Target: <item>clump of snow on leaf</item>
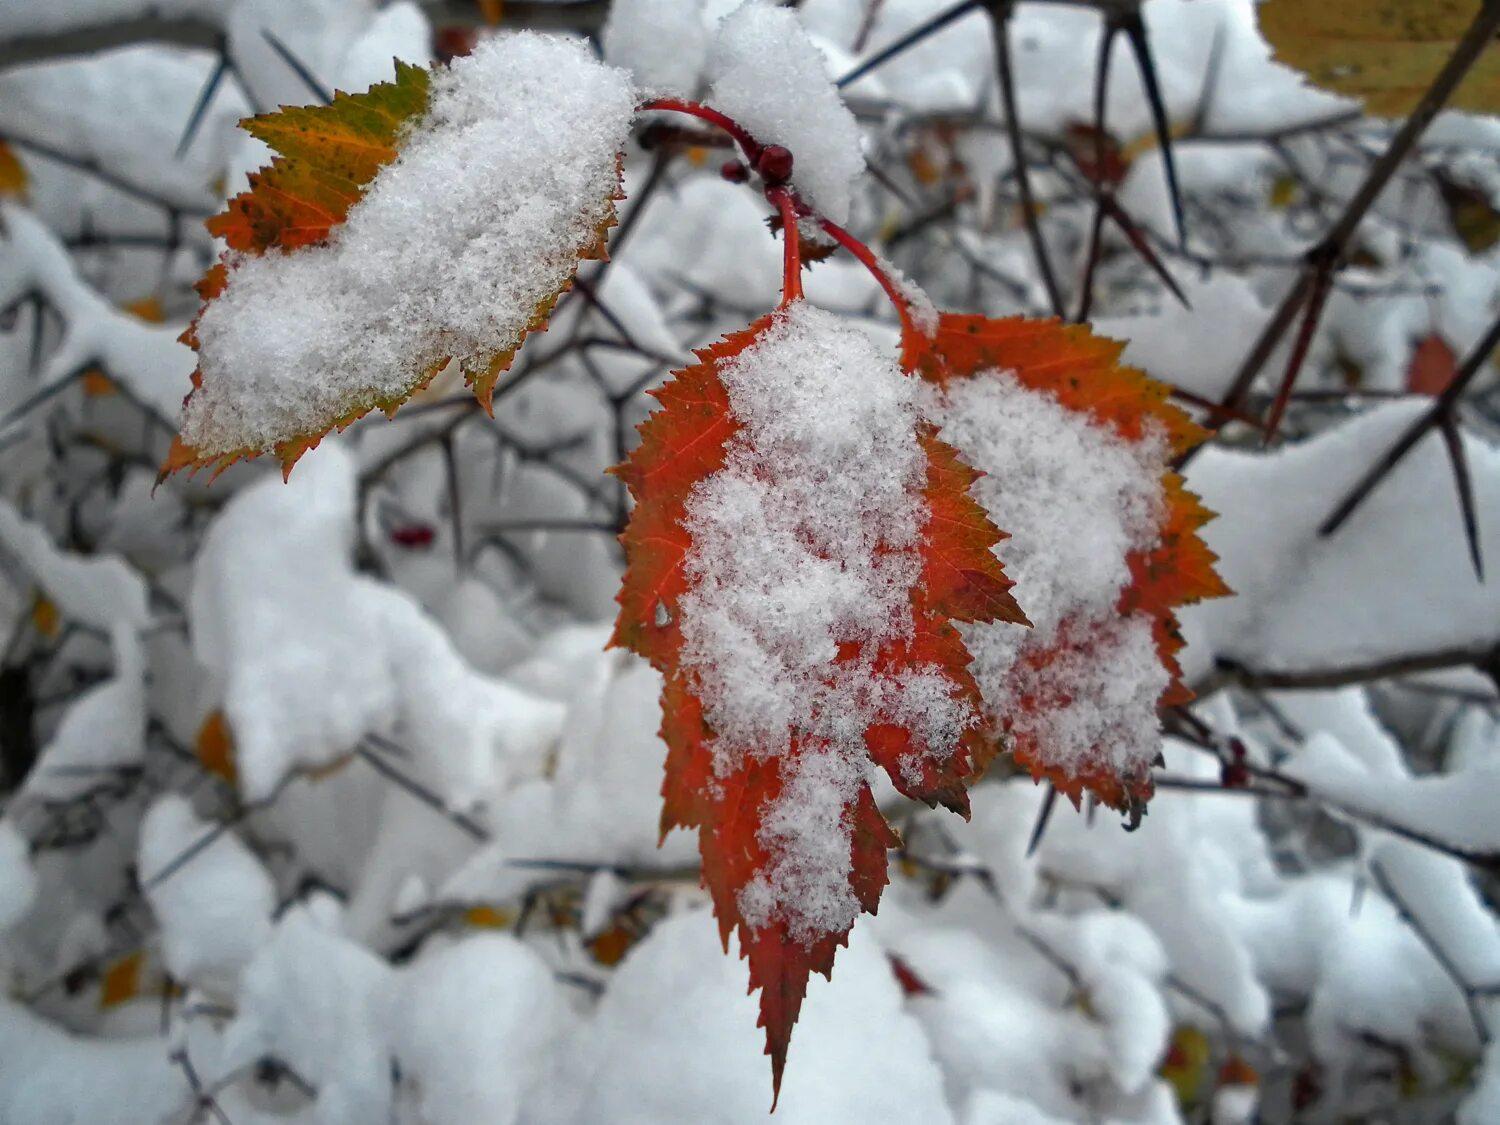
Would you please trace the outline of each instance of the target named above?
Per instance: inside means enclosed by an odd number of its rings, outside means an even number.
[[[490,40],[433,77],[430,108],[408,131],[395,162],[383,169],[324,246],[287,254],[231,256],[228,288],[206,306],[196,328],[204,380],[184,411],[182,439],[203,456],[271,446],[337,423],[380,402],[402,399],[448,356],[486,357],[511,352],[572,274],[579,252],[591,246],[612,215],[618,160],[633,115],[634,93],[625,73],[598,63],[581,44],[556,38],[524,34]]]
[[[917,384],[862,332],[829,313],[799,302],[776,316],[762,336],[718,370],[740,427],[727,449],[724,467],[700,483],[687,503],[685,523],[694,544],[683,565],[691,587],[680,601],[684,664],[694,672],[706,716],[715,733],[715,767],[727,774],[750,756],[783,755],[784,789],[762,826],[761,841],[774,858],[771,869],[746,889],[739,906],[752,927],[781,912],[800,936],[848,928],[860,910],[849,884],[850,826],[843,812],[865,778],[864,731],[882,721],[921,731],[936,754],[950,753],[975,717],[936,666],[883,674],[873,666],[881,645],[912,636],[911,589],[920,575],[926,457],[918,439]]]
[[[854,183],[865,168],[858,125],[829,79],[824,59],[791,10],[746,3],[722,21],[710,55],[709,70],[713,82],[708,102],[737,122],[762,144],[780,144],[794,153],[793,183],[805,200],[827,218],[842,224],[847,219]]]
[[[977,496],[996,523],[1012,536],[997,548],[1034,628],[1028,631],[1006,623],[979,623],[960,626],[974,661],[972,668],[991,720],[1012,730],[1023,723],[1048,765],[1077,766],[1103,748],[1117,767],[1145,765],[1158,751],[1156,704],[1171,679],[1153,644],[1151,622],[1145,615],[1122,616],[1115,607],[1130,578],[1127,555],[1156,545],[1164,503],[1162,480],[1171,453],[1160,436],[1132,444],[1085,413],[1068,409],[1050,394],[1026,388],[1008,373],[992,371],[924,388],[926,413],[971,464],[985,474],[976,485]]]

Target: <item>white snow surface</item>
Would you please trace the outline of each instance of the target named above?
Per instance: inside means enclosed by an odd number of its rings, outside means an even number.
[[[1220,559],[1219,572],[1238,596],[1187,607],[1181,614],[1190,645],[1184,665],[1190,677],[1215,656],[1267,671],[1373,666],[1414,654],[1491,647],[1500,628],[1500,583],[1478,581],[1469,558],[1452,473],[1440,433],[1432,430],[1334,535],[1320,538],[1318,528],[1367,470],[1378,461],[1428,404],[1416,399],[1374,407],[1305,440],[1268,454],[1208,448],[1189,465],[1187,483],[1219,517],[1204,529],[1203,538]],[[1500,557],[1500,447],[1466,432],[1462,440],[1473,484],[1482,550],[1486,559]]]
[[[0,934],[9,929],[26,915],[36,898],[38,879],[31,861],[29,844],[10,822],[0,822]]]
[[[634,92],[624,72],[601,65],[579,43],[522,32],[489,40],[433,77],[430,107],[407,130],[396,161],[382,170],[324,246],[261,256],[233,255],[227,290],[208,305],[197,326],[204,383],[184,409],[183,440],[205,455],[271,447],[412,390],[424,374],[449,356],[482,374],[491,356],[516,349],[542,304],[560,290],[612,211],[618,153],[624,146],[634,106]]]
[[[848,217],[854,186],[865,168],[858,125],[831,82],[824,61],[792,10],[748,0],[720,22],[707,65],[712,83],[706,102],[743,126],[761,145],[780,144],[794,155],[792,183],[804,200],[832,222],[843,223]]]
[[[146,753],[146,662],[139,636],[127,625],[116,625],[110,638],[114,664],[112,676],[81,694],[69,707],[49,742],[44,746],[24,786],[28,793],[50,799],[64,800],[119,780],[119,771],[141,766]]]
[[[884,952],[867,932],[856,928],[829,981],[814,977],[798,1025],[794,1058],[786,1072],[775,1117],[771,1117],[761,1037],[755,1026],[755,1001],[745,994],[742,965],[722,952],[712,917],[700,909],[665,920],[626,958],[592,1020],[580,1028],[569,1063],[570,1083],[556,1094],[555,1117],[543,1116],[545,1122],[608,1120],[623,1125],[649,1125],[669,1121],[724,1123],[767,1120],[838,1125],[872,1121],[920,1121],[943,1125],[952,1121],[926,1038],[904,1005]]]
[[[325,766],[352,752],[368,733],[394,738],[412,753],[418,768],[454,806],[467,806],[536,771],[563,724],[563,708],[469,668],[437,625],[405,594],[356,575],[349,556],[356,488],[353,462],[343,449],[325,442],[287,486],[270,477],[237,495],[211,528],[198,558],[190,603],[194,651],[215,679],[233,735],[241,785],[247,800],[265,799],[293,768]]]
[[[167,968],[175,979],[232,995],[239,973],[270,936],[276,901],[275,885],[257,857],[230,831],[198,818],[184,796],[168,793],[156,800],[142,821],[136,862],[146,897],[161,928],[162,953]],[[198,849],[190,861],[169,869],[190,849]]]
[[[141,575],[116,555],[83,556],[57,548],[45,528],[22,517],[10,502],[0,497],[0,559],[7,562],[7,578],[28,575],[58,607],[64,619],[108,633],[118,626],[140,630],[151,623],[147,587]]]

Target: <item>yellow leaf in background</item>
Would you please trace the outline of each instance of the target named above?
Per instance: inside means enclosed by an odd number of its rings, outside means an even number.
[[[127,1002],[140,994],[144,955],[140,950],[119,958],[107,967],[102,975],[99,1001],[101,1009],[108,1009]]]
[[[233,784],[237,782],[237,770],[234,759],[234,744],[232,732],[221,709],[215,709],[204,720],[197,733],[195,741],[195,756],[205,771]]]
[[[508,929],[515,921],[514,911],[488,905],[478,905],[468,909],[464,916],[465,923],[473,928],[494,929]]]
[[[155,324],[162,324],[166,318],[163,302],[159,296],[147,296],[127,303],[121,307],[126,311],[141,320]]]
[[[1476,0],[1267,0],[1257,8],[1261,33],[1273,49],[1275,59],[1299,71],[1311,84],[1332,92],[1363,99],[1370,114],[1402,118],[1412,110],[1450,56],[1480,7]],[[1500,50],[1492,44],[1480,57],[1448,103],[1449,108],[1500,115]]]
[[[81,384],[84,395],[90,398],[106,397],[117,393],[117,388],[110,378],[97,368],[86,370],[81,378]]]
[[[0,139],[0,197],[23,198],[27,195],[28,178],[24,167],[12,148],[4,141]]]
[[[598,963],[610,967],[617,965],[636,942],[640,935],[626,925],[616,924],[596,935],[587,943],[589,952]]]
[[[1433,174],[1455,235],[1472,254],[1486,253],[1500,241],[1500,214],[1492,204],[1487,193],[1478,187],[1456,181],[1439,170]]]
[[[50,639],[57,635],[62,620],[58,606],[39,590],[34,598],[31,610],[31,620],[38,633]]]
[[[1290,175],[1284,174],[1273,178],[1269,199],[1269,206],[1274,210],[1284,210],[1291,206],[1296,199],[1300,191],[1300,186],[1296,178]]]
[[[499,25],[502,21],[504,4],[502,0],[478,0],[478,6],[482,16],[487,24],[491,26]]]
[[[1203,1095],[1211,1057],[1211,1043],[1203,1031],[1191,1025],[1183,1025],[1175,1031],[1158,1073],[1173,1087],[1180,1107],[1188,1107],[1198,1104]]]

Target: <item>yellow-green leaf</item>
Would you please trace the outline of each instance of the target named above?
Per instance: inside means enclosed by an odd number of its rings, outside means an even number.
[[[1409,113],[1428,89],[1480,8],[1476,0],[1266,0],[1257,8],[1261,31],[1277,60],[1300,71],[1315,86],[1339,94],[1363,99],[1370,114],[1401,118]],[[1491,45],[1480,57],[1448,103],[1450,108],[1493,114],[1500,113],[1500,48]]]

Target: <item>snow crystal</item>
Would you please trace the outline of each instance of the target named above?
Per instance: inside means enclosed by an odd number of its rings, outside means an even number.
[[[524,33],[487,41],[433,77],[430,109],[406,137],[397,161],[383,169],[325,247],[259,256],[233,255],[228,290],[208,305],[197,326],[204,383],[184,410],[182,439],[204,454],[270,447],[390,398],[399,398],[445,356],[485,357],[515,349],[539,307],[572,276],[579,249],[589,245],[612,211],[617,162],[633,113],[634,93],[624,73],[600,64],[578,42]]]
[[[631,71],[643,92],[692,98],[696,94],[708,56],[708,30],[705,24],[702,0],[616,0],[610,6],[601,34],[601,44],[606,62]]]
[[[680,603],[684,662],[698,677],[700,699],[715,733],[716,768],[728,773],[747,755],[782,754],[801,744],[780,806],[769,814],[761,840],[778,858],[769,882],[747,888],[745,907],[760,922],[777,902],[800,934],[844,928],[859,912],[847,887],[850,826],[839,813],[864,778],[863,732],[874,721],[898,722],[932,736],[934,753],[950,751],[972,718],[965,704],[934,686],[935,668],[894,676],[873,674],[871,662],[882,643],[911,635],[910,589],[918,577],[925,457],[917,441],[916,382],[903,375],[892,357],[834,315],[799,302],[777,315],[759,340],[719,369],[741,429],[730,443],[723,468],[698,484],[687,504],[685,522],[695,543],[683,565],[691,587]],[[845,643],[859,645],[859,655],[835,665]]]
[[[1028,631],[1003,622],[959,626],[974,660],[972,669],[992,718],[1002,722],[1014,718],[1019,701],[1040,695],[1050,702],[1026,720],[1036,724],[1033,738],[1050,763],[1076,763],[1101,748],[1120,766],[1148,761],[1156,754],[1156,704],[1169,679],[1155,651],[1149,618],[1117,614],[1119,592],[1129,582],[1128,553],[1155,545],[1163,503],[1160,480],[1169,454],[1164,440],[1155,436],[1133,444],[1082,412],[1067,409],[1050,394],[1027,389],[1008,373],[993,371],[925,389],[925,412],[942,426],[940,434],[984,474],[974,490],[995,523],[1011,536],[995,549],[1016,585],[1013,592],[1035,627]],[[1026,655],[1056,653],[1044,666],[1032,666]]]
[[[762,144],[780,144],[793,153],[793,184],[805,200],[827,218],[839,224],[847,220],[854,184],[865,168],[858,125],[831,83],[822,57],[792,11],[747,2],[721,21],[710,57],[709,70],[713,82],[708,102],[737,122]]]
[[[177,794],[166,794],[153,805],[142,821],[137,864],[145,894],[160,925],[164,963],[174,978],[202,986],[232,988],[239,973],[269,937],[276,900],[274,884],[260,862],[230,830],[213,835],[215,826],[195,816],[187,799]],[[173,870],[168,870],[207,838],[213,842],[192,854],[192,859]]]

